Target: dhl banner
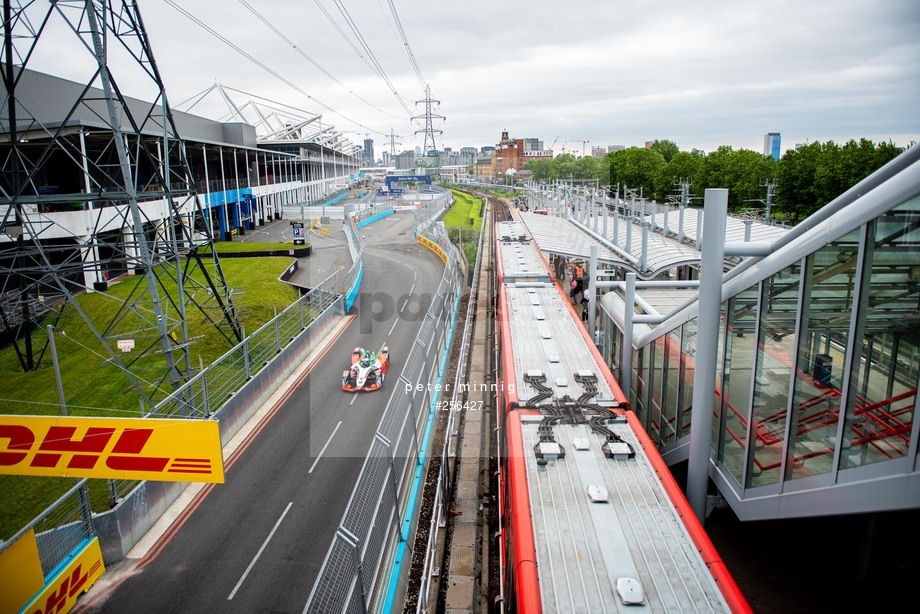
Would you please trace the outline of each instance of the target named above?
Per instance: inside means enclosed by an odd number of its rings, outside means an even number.
[[[30,530],[24,534],[0,553],[0,575],[3,579],[0,594],[0,613],[10,613],[17,612],[41,590],[45,583],[34,530]]]
[[[417,239],[420,243],[424,245],[434,252],[447,264],[448,258],[444,252],[439,245],[424,237],[419,235]]]
[[[0,415],[0,474],[170,481],[224,483],[223,462],[218,423],[214,421],[169,419],[21,416]]]
[[[101,576],[105,570],[98,538],[94,536],[76,555],[66,566],[48,580],[39,594],[35,595],[25,608],[18,610],[24,614],[47,614],[63,612],[69,612],[74,606],[78,597],[89,589]]]

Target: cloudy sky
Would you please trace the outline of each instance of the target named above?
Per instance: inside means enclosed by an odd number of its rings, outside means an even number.
[[[424,84],[441,104],[434,109],[447,120],[436,122],[438,148],[494,145],[504,129],[513,137],[538,137],[549,147],[579,153],[593,146],[638,145],[653,139],[672,139],[683,149],[713,150],[722,144],[762,151],[765,132],[781,132],[783,150],[802,142],[867,138],[905,146],[920,139],[920,7],[918,0],[639,0],[466,0],[462,2],[396,0],[137,0],[171,104],[176,107],[218,82],[240,92],[232,95],[239,106],[255,95],[318,115],[359,143],[369,134],[379,155],[394,130],[402,149],[422,144],[421,126],[408,118],[424,112]],[[49,23],[28,67],[81,82],[93,67],[91,54],[69,40],[75,38],[57,15]],[[149,98],[148,84],[134,64],[114,49],[109,62],[119,86],[129,95]],[[192,109],[197,114],[222,120],[228,108],[213,91]]]

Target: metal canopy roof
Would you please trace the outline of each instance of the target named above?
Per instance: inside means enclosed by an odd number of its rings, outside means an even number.
[[[575,225],[562,218],[532,213],[519,212],[519,217],[525,225],[540,249],[545,253],[552,253],[570,257],[587,259],[590,255],[590,246],[598,245],[598,257],[600,261],[622,265],[626,264],[625,260],[608,247],[599,243],[596,239]]]
[[[589,259],[592,244],[598,246],[598,260],[634,271],[640,278],[651,279],[670,269],[684,265],[700,263],[701,253],[695,246],[697,231],[697,215],[694,210],[691,215],[684,215],[684,235],[690,243],[678,241],[674,236],[677,232],[678,214],[672,211],[669,217],[669,236],[663,235],[664,213],[644,217],[648,225],[647,250],[643,263],[643,225],[632,223],[630,232],[627,222],[621,218],[615,225],[612,215],[606,220],[606,233],[602,217],[590,218],[585,222],[553,216],[526,212],[518,212],[519,217],[526,226],[542,251],[570,257]],[[772,242],[782,237],[788,230],[752,221],[750,240]],[[729,217],[726,230],[726,240],[730,242],[744,242],[747,225],[743,219]]]
[[[790,228],[766,224],[750,218],[751,232],[750,241],[774,242],[789,232]],[[747,224],[745,219],[731,216],[726,219],[726,242],[744,242]],[[698,233],[698,224],[699,218],[696,212],[702,209],[689,209],[685,212],[684,221],[684,233],[688,240],[696,241]],[[649,222],[659,229],[663,228],[665,221],[664,214],[660,213],[647,218]],[[678,217],[676,213],[671,212],[668,220],[669,230],[673,235],[677,233]]]

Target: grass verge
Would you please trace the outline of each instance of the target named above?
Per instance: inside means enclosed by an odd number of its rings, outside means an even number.
[[[483,201],[473,195],[456,190],[451,190],[456,202],[444,216],[443,221],[450,240],[463,250],[471,267],[475,262],[477,253],[479,232],[483,222]]]

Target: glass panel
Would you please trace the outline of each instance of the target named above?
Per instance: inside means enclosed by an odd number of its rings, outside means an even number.
[[[663,397],[664,363],[664,337],[655,340],[651,346],[653,351],[652,358],[652,366],[650,376],[650,391],[649,418],[647,431],[657,447],[661,445],[660,435],[662,416],[661,406]]]
[[[754,450],[753,465],[748,469],[747,487],[775,483],[779,481],[784,448],[787,412],[792,364],[795,351],[795,326],[799,299],[800,265],[796,264],[781,271],[764,281],[762,291],[760,325],[755,373],[753,404],[754,427]]]
[[[645,410],[645,397],[647,388],[646,384],[646,380],[648,376],[648,347],[636,350],[633,355],[634,357],[633,374],[633,383],[631,393],[631,406],[639,419],[647,428],[647,413]]]
[[[719,449],[719,433],[721,425],[722,383],[724,368],[724,354],[726,330],[728,302],[723,302],[720,308],[720,324],[718,341],[717,346],[717,355],[715,385],[714,387],[716,396],[713,400],[713,411],[714,417],[711,428],[711,442],[710,447],[713,452]]]
[[[689,435],[690,431],[694,378],[695,374],[695,360],[697,340],[697,321],[695,319],[684,324],[682,333],[681,372],[681,383],[678,408],[678,437]]]
[[[679,377],[680,351],[680,329],[676,329],[666,335],[664,347],[665,351],[664,364],[664,403],[662,408],[661,445],[667,445],[675,440],[677,408],[678,387],[680,382]]]
[[[752,374],[755,351],[755,339],[754,335],[757,318],[758,286],[754,286],[743,291],[729,301],[729,315],[725,351],[725,370],[723,378],[722,413],[723,419],[720,458],[727,469],[740,485],[745,458],[747,426],[750,413]]]
[[[796,364],[795,393],[793,402],[792,423],[793,440],[789,443],[794,455],[787,467],[787,475],[792,479],[830,472],[832,468],[837,435],[844,359],[851,316],[860,230],[856,230],[809,256],[805,266],[801,332]]]
[[[915,198],[877,218],[869,229],[874,240],[868,248],[860,312],[860,337],[856,348],[840,462],[841,469],[902,457],[907,454],[916,403],[918,372],[918,307],[920,303],[920,199]]]

